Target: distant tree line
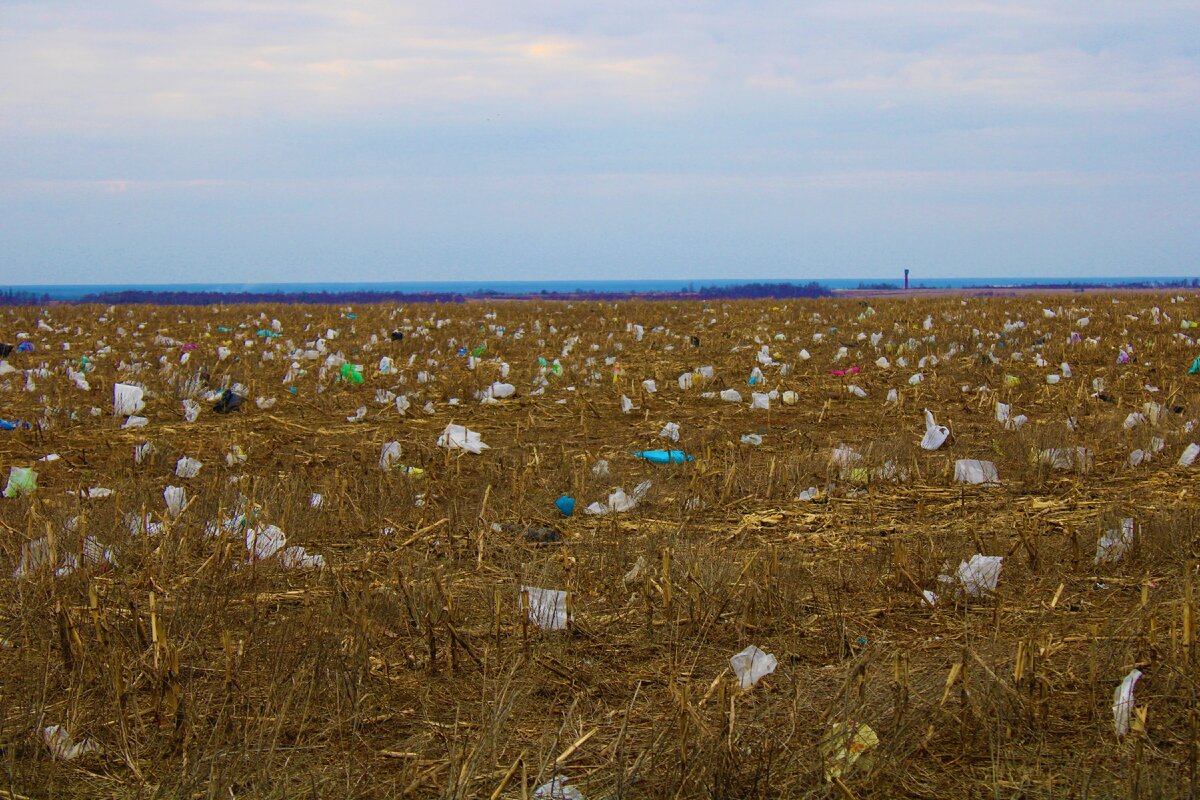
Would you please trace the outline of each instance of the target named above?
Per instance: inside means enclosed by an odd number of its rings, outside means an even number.
[[[16,306],[39,305],[50,303],[51,299],[46,293],[40,296],[32,292],[20,291],[10,289],[5,291],[0,291],[0,306]]]
[[[377,291],[317,292],[248,292],[123,290],[89,294],[79,298],[78,303],[115,304],[198,305],[231,304],[325,304],[408,303],[422,302],[433,303],[465,303],[465,297],[458,293],[412,293]]]
[[[716,287],[702,287],[694,294],[701,299],[766,299],[816,298],[832,296],[832,292],[826,287],[815,281],[804,284],[778,283],[763,283],[759,282]]]

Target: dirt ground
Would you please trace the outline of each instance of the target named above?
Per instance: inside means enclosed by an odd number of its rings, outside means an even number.
[[[1197,432],[1195,294],[1112,292],[1002,297],[948,295],[722,303],[474,303],[455,306],[71,307],[4,309],[0,341],[32,343],[0,378],[0,417],[19,425],[0,434],[0,482],[16,467],[37,470],[37,491],[0,499],[0,687],[1,797],[486,797],[551,797],[1075,798],[1196,796],[1198,720],[1194,585],[1200,548],[1195,467],[1176,464]],[[776,657],[775,671],[742,689],[729,659],[751,644]],[[975,555],[1004,557],[995,590],[969,591],[959,569]],[[116,383],[142,387],[144,428],[113,412]],[[1113,693],[1134,668],[1140,671],[1124,736],[1115,730]],[[1000,481],[983,486],[954,480],[960,458],[994,462]],[[437,444],[451,422],[477,432],[488,447],[477,454]],[[587,507],[648,482],[631,510],[588,515]],[[632,453],[670,447],[694,457],[685,463],[651,464]],[[926,408],[949,435],[938,450],[922,449]],[[561,605],[542,615],[528,586],[564,591]],[[231,413],[214,412],[215,392],[236,387],[245,401]],[[997,420],[997,402],[1028,419],[1020,427]],[[514,386],[514,396],[481,403],[497,382]],[[163,490],[184,489],[184,508],[170,511]],[[1131,538],[1098,553],[1100,538],[1125,531]],[[299,552],[266,547],[277,528]],[[767,409],[752,408],[752,393],[775,391]],[[180,477],[183,457],[202,462],[195,477]],[[564,494],[577,500],[570,518],[554,506]],[[659,436],[667,422],[679,424],[678,442]],[[380,458],[391,441],[399,450],[385,469]],[[740,402],[708,396],[734,388]]]

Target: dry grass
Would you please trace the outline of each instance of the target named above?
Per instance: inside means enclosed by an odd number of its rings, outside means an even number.
[[[0,795],[39,797],[524,797],[560,772],[587,797],[1193,797],[1197,787],[1197,674],[1192,617],[1200,514],[1193,470],[1173,465],[1199,412],[1187,368],[1198,351],[1178,338],[1180,318],[1200,314],[1194,299],[1126,295],[1114,306],[1108,297],[879,301],[865,320],[861,301],[772,304],[518,304],[356,309],[353,321],[333,308],[116,308],[52,308],[53,333],[37,332],[35,309],[7,310],[6,331],[29,330],[39,348],[11,362],[52,371],[26,393],[22,374],[0,378],[2,417],[47,420],[48,428],[0,433],[0,467],[37,465],[37,493],[0,502],[0,553],[15,569],[23,543],[50,535],[56,560],[91,535],[116,551],[118,567],[1,580]],[[204,527],[242,504],[329,563],[324,571],[286,571],[275,558],[249,565],[240,532],[209,539]],[[328,348],[364,365],[364,386],[318,380],[315,360],[291,396],[280,382],[291,360],[260,361],[257,354],[291,338],[300,347],[331,326],[342,333]],[[178,380],[205,366],[211,386],[244,383],[252,400],[239,412],[183,421]],[[870,762],[829,783],[819,752],[834,723],[867,722],[880,736]],[[1007,556],[995,596],[958,601],[937,576],[975,553]],[[566,632],[538,631],[521,612],[521,584],[569,590],[574,622]],[[552,502],[565,492],[584,505],[649,477],[654,487],[628,514],[561,519]],[[757,335],[793,373],[766,368],[768,387],[798,392],[797,405],[748,410]],[[123,431],[111,413],[112,384],[122,379],[147,385],[149,428]],[[1135,665],[1145,674],[1135,692],[1146,721],[1118,742],[1111,714],[1113,689]],[[779,668],[750,692],[739,692],[727,659],[751,642],[779,657]],[[857,447],[869,472],[892,460],[906,478],[845,481],[828,457],[839,443]],[[628,452],[668,444],[656,435],[666,421],[678,421],[692,464],[655,467]],[[1139,524],[1134,548],[1118,564],[1093,565],[1097,538],[1129,515]],[[52,758],[39,731],[54,723],[104,749],[71,761]],[[479,456],[442,451],[434,441],[449,420],[480,431],[491,448]],[[1004,484],[989,488],[952,484],[955,458],[994,460]],[[1089,473],[1055,471],[1035,459],[1045,447],[1092,448]],[[541,356],[554,359],[572,335],[580,339],[543,396],[527,396]],[[112,346],[80,392],[59,368],[94,350],[100,338]],[[482,406],[472,396],[499,376],[497,357],[509,362],[518,397]],[[919,449],[924,406],[953,429],[953,442],[933,454]],[[378,468],[380,448],[399,440],[405,463],[426,469],[420,480]],[[1070,362],[1075,377],[1049,387],[1031,355],[1040,336],[1048,363]],[[493,522],[559,527],[562,544],[533,544]],[[877,369],[873,360],[910,336],[919,341],[908,368]],[[1121,426],[1147,400],[1169,407],[1154,430]],[[677,374],[710,363],[717,378],[685,394],[674,385]],[[1152,431],[1167,447],[1150,465],[1128,468],[1129,449],[1146,446]],[[1024,429],[1006,432],[993,418],[996,399],[1031,417]],[[826,374],[840,343],[865,370],[851,379]],[[191,503],[177,520],[167,517],[162,490],[184,484]],[[165,523],[160,536],[132,536],[124,519],[133,512]],[[380,387],[410,395],[408,416],[371,401]],[[177,349],[153,342],[157,332],[201,346],[181,368]],[[1087,314],[1097,345],[1067,343],[1074,319]],[[185,453],[205,462],[196,479],[176,479],[173,465]],[[431,330],[394,343],[386,335],[407,317]],[[738,387],[748,403],[701,400],[700,391]],[[942,359],[917,386],[906,382],[925,353]],[[454,351],[487,341],[488,349],[474,371]],[[253,333],[276,316],[285,335],[265,345]],[[1040,309],[1075,301],[1091,307],[1046,320]],[[376,374],[380,355],[392,356],[406,379]],[[1029,323],[995,343],[1006,312]],[[158,452],[138,467],[132,448],[145,440]],[[1136,363],[1116,365],[1117,347],[1135,344]],[[111,498],[82,500],[79,489],[111,487]],[[1093,377],[1105,378],[1107,401],[1090,396]],[[794,499],[812,484],[823,490],[815,504]],[[236,444],[249,460],[230,467],[224,457]],[[643,342],[626,331],[627,319],[647,326]],[[943,595],[936,610],[920,600],[925,588]],[[235,355],[219,363],[214,350],[227,339]],[[617,356],[623,369],[617,383],[603,357]],[[740,434],[759,431],[762,446],[740,445]],[[593,475],[595,459],[609,459],[611,476]],[[279,398],[273,410],[255,408],[257,395]],[[884,332],[879,351],[856,335]],[[418,369],[438,373],[436,382],[416,383]],[[869,392],[865,400],[846,394],[851,381]],[[642,379],[657,378],[659,393],[643,393]],[[1174,319],[1153,324],[1152,304]],[[1003,360],[981,363],[979,344]],[[621,415],[622,392],[639,407]],[[366,404],[364,422],[345,420]],[[625,580],[640,557],[647,569]]]

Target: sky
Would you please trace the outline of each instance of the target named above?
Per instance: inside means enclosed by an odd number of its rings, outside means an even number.
[[[1200,8],[1194,0],[886,0],[693,2],[529,0],[406,3],[389,0],[131,0],[114,3],[0,0],[0,284],[713,278],[786,279],[921,277],[1194,276],[1200,271]]]

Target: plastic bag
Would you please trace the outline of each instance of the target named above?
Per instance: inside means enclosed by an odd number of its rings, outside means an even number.
[[[755,645],[751,645],[730,658],[730,665],[739,682],[741,689],[749,689],[755,686],[760,679],[774,672],[778,664],[777,659],[774,655],[764,652]]]
[[[38,474],[34,469],[25,467],[12,467],[10,473],[8,481],[3,493],[6,498],[29,495],[36,491]]]
[[[683,463],[692,461],[693,457],[681,450],[646,450],[632,453],[634,456],[650,462],[658,464]]]
[[[970,560],[961,562],[957,573],[964,592],[969,596],[976,597],[986,591],[994,591],[998,582],[1004,559],[1002,556],[986,556],[979,554],[974,554]]]
[[[936,450],[944,444],[950,433],[949,429],[945,426],[938,426],[931,411],[927,409],[924,411],[925,417],[926,432],[919,446],[926,450]]]
[[[126,416],[135,414],[145,408],[144,391],[141,387],[117,382],[114,386],[114,416]]]
[[[1130,725],[1130,718],[1135,705],[1134,689],[1138,681],[1142,676],[1142,672],[1137,669],[1133,669],[1114,690],[1113,711],[1115,732],[1118,737],[1122,737],[1128,733]]]
[[[958,459],[955,464],[954,481],[975,484],[999,483],[998,470],[993,462],[973,459]]]
[[[186,479],[196,477],[202,466],[202,462],[191,457],[183,456],[178,461],[176,466],[175,473],[178,477]]]
[[[526,586],[522,586],[521,591],[526,595],[528,602],[527,612],[529,620],[540,628],[547,630],[560,630],[566,628],[568,623],[568,614],[567,595],[565,591]]]
[[[483,442],[479,433],[469,430],[464,426],[451,423],[447,425],[443,432],[437,440],[437,445],[449,449],[461,449],[474,454],[479,454],[486,449],[490,449],[488,445]]]
[[[1109,530],[1098,541],[1094,563],[1098,564],[1115,562],[1121,559],[1133,542],[1135,531],[1135,521],[1131,518],[1124,518],[1119,530]]]

